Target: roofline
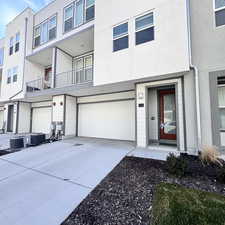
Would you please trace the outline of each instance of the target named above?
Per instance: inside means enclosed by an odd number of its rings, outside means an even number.
[[[24,10],[17,15],[8,23],[5,25],[7,26],[15,20],[27,10],[31,10],[34,14],[35,13],[33,9],[30,7],[26,7]]]
[[[33,14],[36,15],[46,8],[58,0],[54,0],[52,1],[46,5],[42,8],[38,10],[38,11]]]

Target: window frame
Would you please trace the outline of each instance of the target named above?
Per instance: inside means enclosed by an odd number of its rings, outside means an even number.
[[[139,15],[136,17],[135,18],[134,27],[135,25],[135,46],[139,46],[140,45],[145,44],[147,43],[155,40],[155,21],[154,12],[152,11],[148,11],[150,12],[147,12],[141,15]],[[152,28],[154,29],[154,38],[153,40],[138,44],[137,43],[137,33],[140,32],[141,32],[145,30],[149,29]],[[152,15],[153,19],[153,23],[150,25],[145,26],[142,28],[137,29],[136,25],[136,21],[141,18],[149,15]]]
[[[20,32],[17,32],[15,38],[15,53],[19,51],[20,45]],[[19,37],[18,41],[17,38],[17,37]]]
[[[127,19],[126,21],[124,21],[114,26],[113,27],[112,31],[113,41],[113,46],[112,50],[113,48],[113,53],[116,52],[124,50],[129,48],[129,22]],[[124,37],[128,37],[128,47],[126,48],[125,48],[118,50],[115,51],[114,48],[114,41],[124,38]],[[126,33],[122,33],[121,35],[114,37],[114,28],[118,27],[122,25],[125,25],[123,24],[127,24],[127,31]]]
[[[18,78],[18,66],[16,66],[12,68],[11,71],[11,75],[12,79],[11,77],[12,80],[12,84],[13,83],[17,82]],[[14,79],[16,76],[16,80]]]
[[[35,26],[34,25],[33,32],[33,49],[37,48],[51,41],[52,41],[57,38],[57,26],[58,18],[57,20],[58,15],[56,12],[55,14],[43,21],[39,24]],[[56,26],[53,28],[56,28],[56,34],[55,38],[54,38],[50,40],[49,39],[49,21],[53,18],[56,17]],[[42,42],[41,36],[42,30],[42,29],[43,24],[47,23],[47,40],[46,42]],[[35,45],[35,39],[38,37],[40,37],[40,44],[36,46]],[[40,31],[39,35],[35,35],[35,31],[38,27],[40,30]],[[51,29],[53,29],[52,27]]]
[[[73,24],[75,29],[76,28],[82,25],[83,23],[84,25],[85,18],[85,14],[84,16],[85,11],[84,6],[85,8],[86,1],[84,0],[77,0],[75,1],[74,2],[74,7],[73,11],[74,13],[73,20],[74,18]],[[82,1],[83,5],[82,14],[82,22],[80,24],[76,24],[77,7],[77,3],[80,1]]]
[[[61,33],[65,34],[72,31],[73,30],[95,19],[95,16],[93,19],[87,20],[86,17],[86,9],[91,8],[89,7],[95,6],[95,0],[94,2],[91,6],[87,7],[86,6],[87,0],[83,0],[83,10],[82,19],[82,23],[78,25],[76,25],[75,20],[76,7],[76,3],[80,1],[81,0],[76,0],[71,3],[67,5],[63,8],[63,32]],[[71,29],[67,31],[65,31],[65,10],[70,7],[71,5],[73,8],[73,25],[72,29]]]
[[[13,54],[14,50],[13,52],[14,46],[14,37],[10,37],[9,44],[9,56],[13,55]]]
[[[216,21],[216,12],[218,12],[224,10],[225,10],[225,5],[222,7],[220,7],[216,8],[216,0],[213,0],[214,15],[215,25],[216,28],[224,27],[225,25],[225,23],[222,25],[217,26]]]
[[[11,84],[12,82],[12,71],[13,70],[9,69],[7,71],[7,78],[6,82],[7,84]]]
[[[87,9],[88,9],[94,6],[94,10],[95,10],[95,0],[94,1],[94,3],[91,5],[87,7],[87,0],[85,0],[84,4],[85,2],[84,6],[84,10],[85,22],[87,22],[92,21],[95,17],[95,16],[94,14],[94,18],[89,20],[87,20],[86,15]]]
[[[74,6],[74,2],[71,3],[65,7],[64,6],[63,13],[63,33],[65,33],[69,32],[74,29],[74,10],[75,10]],[[65,31],[65,23],[68,19],[66,21],[65,16],[66,14],[65,13],[66,9],[70,8],[71,6],[72,8],[72,17],[69,18],[70,20],[72,18],[72,21],[73,25],[71,29],[67,31]]]

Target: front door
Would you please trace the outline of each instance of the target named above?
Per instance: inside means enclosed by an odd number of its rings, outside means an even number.
[[[159,110],[160,110],[159,115],[160,119],[159,117],[160,124],[159,125],[160,133],[159,131],[160,139],[161,140],[176,140],[176,106],[175,89],[170,89],[172,90],[163,90],[159,91]]]
[[[48,89],[51,88],[51,84],[52,72],[52,68],[51,67],[46,69],[45,70],[44,85],[44,89]]]
[[[9,105],[8,108],[8,115],[7,128],[7,132],[13,132],[13,123],[14,109],[14,105]]]

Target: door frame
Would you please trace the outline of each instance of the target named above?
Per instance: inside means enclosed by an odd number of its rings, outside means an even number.
[[[13,125],[14,127],[14,105],[12,104],[13,105],[8,105],[7,116],[7,132],[13,132],[13,127],[14,129]],[[13,115],[10,115],[10,111],[12,114]]]
[[[157,90],[158,100],[158,132],[158,138],[159,142],[165,142],[172,143],[176,144],[177,138],[177,107],[176,92],[176,88],[171,87],[171,88],[166,89],[162,90]],[[164,98],[160,97],[168,94],[174,94],[175,102],[175,109],[176,117],[175,115],[176,121],[176,134],[165,134],[163,130],[161,128],[162,121],[164,117],[162,119],[163,107],[163,99]]]

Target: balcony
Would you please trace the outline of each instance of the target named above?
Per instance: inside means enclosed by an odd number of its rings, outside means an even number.
[[[47,80],[46,81],[44,77],[26,83],[26,91],[29,93],[39,92],[44,90],[51,89],[62,88],[72,86],[76,87],[92,83],[93,81],[93,65],[89,67],[84,69],[71,71],[60,73],[55,76],[54,82],[52,80],[52,79]],[[52,84],[55,83],[54,84],[54,88]]]

